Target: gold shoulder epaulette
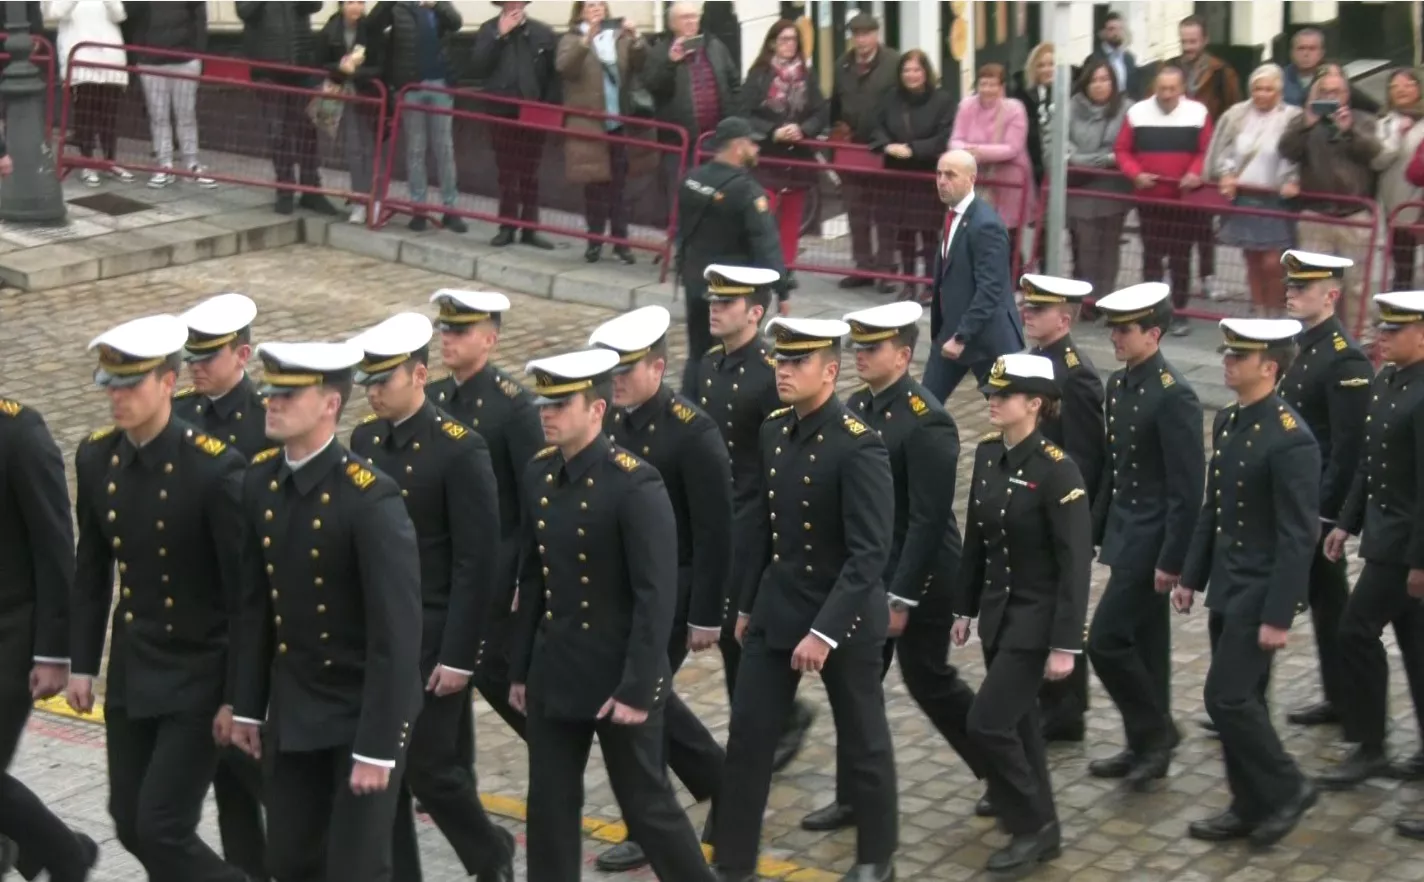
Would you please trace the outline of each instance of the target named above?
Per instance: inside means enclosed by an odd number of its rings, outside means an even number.
[[[257,465],[268,461],[276,457],[281,450],[281,447],[272,447],[263,450],[254,455],[250,461],[249,465]]]
[[[542,449],[535,454],[534,459],[542,459],[549,458],[557,452],[558,447],[553,444]]]
[[[671,411],[677,419],[684,423],[690,423],[696,418],[696,411],[688,405],[674,399],[671,406]]]
[[[1056,462],[1063,460],[1066,456],[1063,450],[1050,442],[1044,441],[1042,447],[1042,451],[1051,459]]]
[[[498,381],[498,386],[503,393],[510,398],[517,398],[523,390],[521,386],[513,381],[502,377]]]
[[[853,416],[846,414],[843,418],[843,426],[854,436],[859,436],[869,430],[868,427]]]
[[[358,425],[365,425],[375,421],[380,418],[377,414],[373,413],[361,419]]]
[[[766,364],[770,367],[775,368],[776,364],[776,360],[772,356],[768,355],[764,355],[764,360]]]
[[[260,395],[259,400],[261,405],[264,410],[268,409],[269,405],[269,396],[265,395]]]
[[[1069,368],[1075,368],[1079,366],[1081,362],[1076,352],[1075,352],[1070,348],[1065,350],[1064,361],[1065,359],[1065,365]]]
[[[767,415],[766,420],[778,419],[787,415],[792,412],[793,408],[790,406],[778,408]]]
[[[926,402],[919,396],[915,394],[910,394],[909,399],[910,409],[918,416],[922,416],[929,412],[929,408]]]
[[[173,394],[173,398],[175,399],[187,397],[194,395],[197,391],[195,386],[187,386],[177,391]]]
[[[444,420],[441,424],[442,431],[448,436],[454,439],[460,439],[467,436],[468,432],[463,425],[453,420]]]
[[[979,443],[984,443],[998,441],[1002,438],[1002,433],[998,431],[993,431],[980,436]]]
[[[1163,387],[1167,388],[1175,385],[1176,381],[1172,374],[1165,371],[1161,373],[1161,382]]]
[[[346,473],[353,483],[358,489],[365,490],[375,481],[375,475],[370,470],[365,468],[360,463],[352,462],[346,467]]]
[[[109,426],[95,431],[90,434],[87,439],[88,442],[96,442],[105,438],[116,432],[116,426]]]
[[[1348,348],[1348,342],[1338,333],[1333,334],[1333,346],[1335,351],[1341,351]]]
[[[704,354],[704,356],[710,356],[716,354],[724,349],[724,344],[718,343],[709,348]]]
[[[227,447],[226,443],[217,438],[203,434],[197,434],[191,437],[194,446],[211,456],[215,457],[222,453]]]
[[[23,405],[15,401],[7,399],[0,399],[0,413],[11,417],[15,416],[23,409]]]
[[[1279,411],[1279,416],[1282,427],[1287,431],[1293,431],[1298,428],[1298,423],[1294,416],[1283,408]]]
[[[633,472],[639,467],[639,463],[637,459],[629,453],[622,451],[616,451],[613,455],[612,459],[618,466],[627,472]]]

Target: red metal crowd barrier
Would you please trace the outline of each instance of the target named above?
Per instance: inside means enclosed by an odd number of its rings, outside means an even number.
[[[795,144],[815,152],[813,160],[761,154],[754,174],[773,197],[785,260],[789,270],[876,280],[885,285],[896,281],[911,286],[927,284],[945,215],[933,172],[885,169],[883,156],[858,143],[810,139]],[[1030,191],[1015,182],[981,181],[976,189],[980,197],[1003,205],[1015,203],[1021,218]],[[1020,230],[1014,234],[1013,271],[1016,275],[1021,265]],[[704,161],[714,153],[707,133],[699,141],[699,155]]]
[[[53,45],[42,36],[33,34],[31,38],[34,44],[29,60],[40,69],[45,86],[46,131],[53,131],[54,123],[54,109],[56,77],[55,72],[56,55]],[[0,69],[9,64],[11,57],[8,53],[0,51]],[[8,38],[8,34],[0,31],[0,47]]]
[[[411,83],[398,92],[393,112],[394,124],[379,183],[380,225],[397,213],[439,221],[444,216],[474,219],[526,234],[546,232],[587,241],[654,252],[661,257],[664,275],[670,262],[676,195],[660,201],[655,190],[674,164],[678,181],[685,174],[688,136],[683,128],[645,118],[608,114],[469,91]],[[427,191],[417,194],[395,186],[397,179],[407,178],[413,130],[437,161],[425,163]],[[457,185],[441,180],[442,149],[436,142],[446,136],[455,144]],[[600,179],[605,156],[610,180],[591,183],[581,179],[585,174]]]
[[[362,205],[371,202],[384,144],[386,95],[379,83],[372,84],[370,95],[325,89],[326,71],[140,46],[80,43],[71,50],[66,69],[57,162],[61,176],[76,168],[112,171],[117,168],[154,175],[161,173],[207,182],[258,186],[298,194],[322,194]],[[198,156],[184,156],[182,120],[151,127],[143,82],[163,93],[195,92]],[[130,86],[117,95],[118,107],[83,99],[70,85],[76,70],[124,71]],[[173,60],[161,65],[113,64],[76,57],[84,48],[115,49]],[[353,186],[347,155],[348,137],[369,148],[371,183]],[[87,156],[63,148],[79,134],[100,140],[100,156]],[[156,150],[158,139],[172,136],[172,166],[162,164]],[[102,156],[105,137],[115,138],[113,159]],[[201,73],[186,72],[175,66],[194,61],[201,62]],[[199,169],[189,168],[189,161],[199,162]]]
[[[1409,201],[1396,206],[1389,214],[1387,222],[1389,252],[1386,259],[1384,279],[1389,283],[1380,290],[1416,290],[1417,255],[1420,244],[1424,244],[1424,201]]]
[[[1178,313],[1192,318],[1213,319],[1234,315],[1279,313],[1284,307],[1283,275],[1279,265],[1281,251],[1293,247],[1351,257],[1356,265],[1346,276],[1346,296],[1338,314],[1358,335],[1365,326],[1380,212],[1374,200],[1303,192],[1283,203],[1275,199],[1276,194],[1242,188],[1236,200],[1227,200],[1212,181],[1174,196],[1158,195],[1162,189],[1178,186],[1178,181],[1162,179],[1144,196],[1119,171],[1073,167],[1069,169],[1066,227],[1069,237],[1064,253],[1072,256],[1064,271],[1093,284],[1098,295],[1138,282],[1161,280],[1171,283]],[[1045,182],[1039,226],[1047,203]],[[1208,277],[1215,285],[1204,291]]]

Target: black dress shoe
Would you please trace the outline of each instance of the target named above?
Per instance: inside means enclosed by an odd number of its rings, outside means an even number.
[[[1410,782],[1424,780],[1424,749],[1406,758],[1394,761],[1390,764],[1388,772],[1389,776],[1398,780]]]
[[[624,265],[632,265],[636,264],[636,258],[631,248],[627,246],[616,246],[612,249],[614,254]]]
[[[416,215],[409,220],[408,227],[411,231],[418,232],[423,232],[427,230],[429,226],[429,221],[424,215]]]
[[[1094,778],[1113,779],[1125,778],[1132,770],[1136,762],[1136,755],[1131,750],[1125,749],[1115,755],[1107,758],[1092,760],[1088,766],[1088,771]]]
[[[855,822],[854,811],[852,807],[833,803],[811,812],[802,818],[800,825],[804,830],[820,832],[837,830],[853,826]]]
[[[1249,838],[1253,846],[1264,847],[1273,845],[1291,833],[1304,814],[1315,804],[1318,794],[1316,786],[1307,780],[1302,780],[1300,790],[1291,802],[1277,809],[1251,831]]]
[[[1315,726],[1341,723],[1343,715],[1328,701],[1321,702],[1292,711],[1287,716],[1288,722],[1295,725],[1306,726]]]
[[[756,873],[746,873],[735,871],[723,870],[714,868],[717,882],[757,882],[757,877]]]
[[[1390,764],[1382,749],[1356,745],[1346,757],[1332,768],[1318,776],[1317,782],[1320,786],[1330,790],[1346,790],[1351,789],[1371,778],[1384,776],[1390,771]]]
[[[480,871],[475,877],[475,882],[514,882],[514,857],[516,849],[515,837],[508,831],[500,827],[495,827],[496,834],[502,841],[504,845],[504,855],[492,865]]]
[[[585,250],[585,261],[591,263],[596,263],[601,259],[602,247],[599,243],[590,243]]]
[[[996,817],[998,813],[987,793],[976,802],[974,811],[976,816],[981,817]]]
[[[1150,786],[1151,782],[1165,778],[1169,771],[1172,753],[1164,748],[1147,752],[1138,759],[1125,777],[1126,783],[1135,790],[1144,791]]]
[[[289,215],[294,212],[295,199],[292,193],[288,191],[282,191],[277,194],[275,201],[274,209],[278,214]]]
[[[319,214],[329,216],[335,216],[339,214],[339,210],[326,196],[319,193],[304,193],[297,199],[297,204],[301,207]]]
[[[791,763],[800,752],[815,715],[810,706],[800,701],[796,701],[787,720],[786,726],[776,748],[773,759],[773,772],[779,772]]]
[[[1191,822],[1188,829],[1189,836],[1194,839],[1211,842],[1222,842],[1245,838],[1249,836],[1253,828],[1233,811],[1229,809],[1213,817]]]
[[[841,882],[894,882],[895,876],[893,864],[859,864],[855,866],[841,878]]]
[[[1042,728],[1042,736],[1046,742],[1078,743],[1083,741],[1085,737],[1085,725],[1083,719],[1079,718],[1075,720],[1056,720],[1045,722]]]
[[[468,227],[465,221],[457,215],[446,213],[442,216],[441,225],[444,230],[455,233],[464,233],[468,231]]]
[[[838,288],[845,290],[851,290],[870,286],[874,284],[874,280],[870,278],[862,276],[848,276],[838,281]]]
[[[505,247],[511,244],[515,241],[515,230],[511,227],[501,227],[497,234],[491,240],[490,244],[495,247]]]
[[[1001,873],[1015,872],[1058,857],[1061,852],[1061,836],[1057,823],[1050,823],[1035,834],[1015,834],[1008,845],[991,855],[985,866],[990,872]]]
[[[1395,826],[1396,832],[1401,836],[1416,840],[1424,840],[1424,818],[1402,818],[1396,821]]]
[[[14,841],[6,837],[0,837],[0,880],[14,868],[15,862],[18,858],[18,848]]]
[[[555,246],[551,241],[534,231],[530,230],[525,230],[520,235],[520,243],[543,250],[554,250]]]
[[[634,841],[626,840],[610,848],[598,856],[595,861],[595,866],[599,871],[607,873],[618,873],[632,871],[646,866],[648,861],[641,847]]]

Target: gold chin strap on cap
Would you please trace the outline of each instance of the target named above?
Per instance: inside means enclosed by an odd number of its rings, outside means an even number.
[[[214,338],[195,340],[190,337],[185,348],[190,351],[203,352],[215,350],[231,342],[237,338],[239,332],[234,332]]]
[[[1395,312],[1388,308],[1382,306],[1379,313],[1379,317],[1380,321],[1393,324],[1407,324],[1417,322],[1424,318],[1424,314],[1418,313],[1403,313]]]
[[[709,284],[707,290],[709,294],[720,296],[743,296],[752,294],[757,290],[753,286],[729,284],[718,283],[716,284]]]
[[[163,356],[133,361],[126,361],[123,353],[108,347],[100,347],[99,365],[107,373],[114,376],[134,376],[146,373],[162,365],[167,358]]]
[[[535,394],[547,398],[566,395],[594,387],[594,382],[590,379],[544,385],[541,380],[535,387]]]
[[[485,312],[459,312],[450,301],[442,301],[439,310],[439,318],[441,322],[449,324],[471,324],[485,321],[491,317],[491,313]]]
[[[359,365],[360,370],[368,374],[372,374],[379,373],[394,368],[410,358],[411,352],[389,357],[379,361],[373,362],[366,360]]]
[[[889,339],[897,335],[901,329],[877,329],[864,326],[854,326],[851,338],[853,343],[874,343]]]
[[[813,339],[815,340],[778,341],[775,345],[776,351],[789,352],[807,352],[830,347],[834,344],[834,339]]]
[[[639,362],[651,352],[651,347],[647,347],[642,349],[626,353],[620,353],[619,364],[621,366],[633,365]]]
[[[1107,320],[1109,324],[1125,324],[1137,321],[1152,316],[1156,308],[1150,308],[1142,310],[1119,314],[1107,313]]]
[[[1251,351],[1263,351],[1270,348],[1270,344],[1264,341],[1246,339],[1232,334],[1226,334],[1224,341],[1225,347],[1230,350]]]
[[[1057,295],[1044,293],[1035,289],[1027,289],[1023,292],[1025,301],[1029,303],[1048,305],[1062,304],[1067,302],[1067,298]]]
[[[324,379],[321,373],[291,373],[268,370],[264,373],[264,382],[272,386],[293,388],[300,387],[321,385]]]

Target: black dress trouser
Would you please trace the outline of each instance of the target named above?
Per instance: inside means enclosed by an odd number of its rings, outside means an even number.
[[[105,709],[106,741],[109,779],[109,809],[120,843],[143,865],[151,882],[246,882],[245,874],[219,857],[197,834],[202,806],[217,765],[218,749],[212,734],[213,711],[134,718],[123,708],[110,703]]]
[[[53,814],[41,799],[8,771],[0,772],[0,835],[13,840],[18,850],[16,869],[27,879],[35,879],[43,870],[53,882],[80,882],[88,871],[77,836],[66,824]],[[18,686],[0,698],[0,768],[8,769],[26,725],[33,703],[29,690]]]
[[[653,709],[644,723],[633,726],[618,725],[609,720],[570,720],[550,718],[532,697],[527,728],[529,751],[528,844],[528,878],[540,882],[580,882],[583,869],[581,813],[584,805],[584,774],[595,734],[598,738],[609,780],[631,838],[640,844],[657,878],[672,882],[713,882],[713,875],[703,856],[698,839],[669,782],[664,765],[665,738],[662,708]]]
[[[491,873],[509,858],[506,839],[492,822],[480,802],[473,762],[474,738],[470,688],[442,697],[427,692],[419,715],[414,725],[407,754],[407,763],[397,804],[392,847],[393,879],[397,882],[419,882],[422,878],[412,799],[418,800],[450,844],[468,875]]]
[[[218,763],[212,780],[218,819],[219,832],[225,860],[246,872],[255,882],[264,882],[269,878],[266,867],[266,839],[262,806],[262,771],[260,763],[237,748],[230,746],[220,749]]]
[[[725,775],[721,788],[714,838],[719,868],[725,873],[752,873],[756,867],[764,814],[770,790],[774,755],[802,675],[791,667],[792,650],[768,647],[760,630],[750,629],[743,646],[737,689],[733,696]],[[848,803],[854,810],[857,830],[857,864],[888,864],[898,844],[898,808],[893,746],[887,721],[882,682],[883,642],[845,643],[830,652],[821,674],[836,726],[838,767],[845,770],[851,791]]]
[[[1173,730],[1170,699],[1170,614],[1169,597],[1154,590],[1153,573],[1114,568],[1091,621],[1087,650],[1094,671],[1122,715],[1128,749],[1138,753],[1166,747]]]
[[[1346,741],[1381,750],[1385,748],[1389,667],[1381,636],[1386,625],[1393,625],[1420,731],[1424,734],[1424,605],[1407,593],[1408,567],[1401,565],[1367,560],[1345,607],[1339,630],[1339,645],[1343,674],[1349,686],[1344,704],[1343,725]]]
[[[1343,709],[1349,687],[1344,672],[1340,649],[1340,625],[1350,594],[1347,559],[1342,555],[1338,561],[1331,561],[1323,554],[1323,543],[1330,530],[1324,528],[1317,544],[1310,572],[1308,588],[1308,601],[1319,662],[1324,699],[1338,710]]]
[[[1048,652],[984,647],[987,671],[966,720],[967,733],[984,757],[989,798],[1008,833],[1033,834],[1057,820],[1037,702],[1037,688],[1043,678]]]
[[[1220,735],[1227,778],[1232,794],[1232,811],[1246,823],[1257,823],[1298,796],[1304,782],[1300,770],[1286,752],[1272,724],[1264,695],[1274,655],[1259,647],[1259,623],[1212,612],[1208,621],[1212,658],[1204,689],[1205,708]]]

